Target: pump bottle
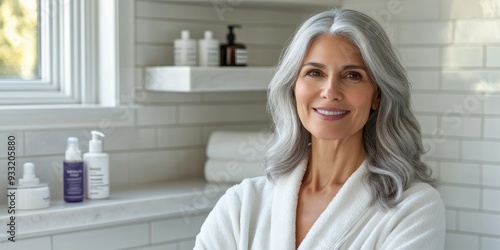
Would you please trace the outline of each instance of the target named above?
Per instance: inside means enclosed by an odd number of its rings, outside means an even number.
[[[81,157],[81,153],[79,149],[78,138],[74,137],[69,137],[67,140],[67,149],[65,153],[65,159],[63,163],[63,178],[64,200],[67,202],[79,202],[83,201],[84,197],[84,175],[83,162]]]
[[[102,142],[99,137],[104,137],[105,135],[98,131],[91,131],[92,138],[89,142],[89,152],[84,154],[83,158],[85,167],[86,179],[86,195],[88,199],[104,199],[109,197],[109,158],[108,154],[102,152]]]
[[[220,59],[219,52],[219,43],[215,38],[214,40],[212,31],[207,30],[204,34],[204,39],[200,40],[199,41],[199,66],[206,67],[220,66],[219,65],[219,57]]]
[[[174,62],[175,66],[197,66],[197,45],[195,40],[190,38],[190,34],[188,30],[182,30],[181,35],[181,39],[176,39],[174,42]]]
[[[220,45],[220,66],[247,66],[247,50],[245,45],[241,44],[235,42],[236,37],[233,31],[234,28],[241,28],[241,25],[228,25],[229,31],[227,35],[227,43]]]

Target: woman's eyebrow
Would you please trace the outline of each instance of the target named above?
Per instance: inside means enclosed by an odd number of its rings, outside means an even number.
[[[364,66],[358,65],[344,65],[342,68],[342,70],[356,69],[360,69],[366,72],[367,72],[367,70]]]
[[[303,67],[308,66],[312,66],[317,68],[321,68],[322,69],[326,67],[326,65],[324,64],[319,63],[315,62],[309,62],[305,63],[301,66]]]
[[[356,69],[360,69],[366,71],[367,73],[367,68],[361,65],[349,64],[350,65],[346,65],[342,66],[342,70]],[[307,62],[303,64],[302,67],[309,66],[311,66],[322,69],[326,68],[326,65],[321,63],[313,62]]]

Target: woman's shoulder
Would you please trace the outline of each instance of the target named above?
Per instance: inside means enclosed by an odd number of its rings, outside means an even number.
[[[415,182],[407,189],[403,193],[403,198],[401,202],[397,207],[407,207],[415,209],[422,208],[426,207],[428,209],[439,210],[439,213],[444,212],[444,204],[439,191],[434,187],[427,183],[421,182]]]
[[[272,190],[274,185],[264,176],[259,177],[247,178],[238,184],[233,186],[226,191],[226,196],[230,196],[237,197],[240,201],[247,200],[253,200],[266,198],[272,194]]]
[[[441,200],[441,197],[439,191],[434,187],[427,183],[421,182],[414,182],[408,189],[403,192],[403,195],[404,199],[411,198],[424,199],[437,200]]]

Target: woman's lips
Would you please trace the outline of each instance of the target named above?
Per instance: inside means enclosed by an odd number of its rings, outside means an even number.
[[[319,115],[321,119],[326,120],[332,121],[341,119],[346,116],[349,112],[350,111],[337,109],[331,108],[313,108],[314,112]]]

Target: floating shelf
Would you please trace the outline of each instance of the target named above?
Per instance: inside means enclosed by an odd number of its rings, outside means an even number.
[[[145,70],[145,89],[152,91],[175,92],[214,92],[237,91],[251,91],[266,90],[269,83],[272,77],[274,68],[270,67],[199,67],[177,66],[167,66],[163,67],[147,67]]]
[[[212,0],[159,0],[161,1],[177,3],[187,3],[206,4],[210,4],[216,6],[222,6],[235,7],[241,5],[277,7],[289,6],[300,7],[328,7],[341,6],[344,0],[230,0],[232,1],[224,0],[220,0],[216,1]]]

